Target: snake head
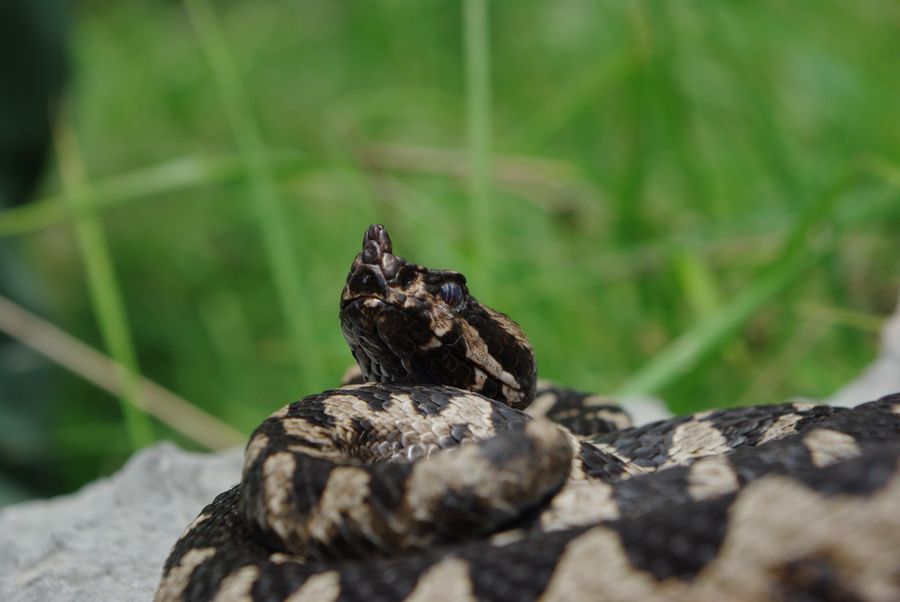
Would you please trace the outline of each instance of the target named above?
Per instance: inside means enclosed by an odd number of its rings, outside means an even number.
[[[343,333],[367,381],[442,384],[476,392],[518,408],[526,407],[533,397],[536,370],[533,350],[518,325],[505,315],[482,304],[470,294],[464,274],[455,271],[432,269],[413,263],[394,255],[392,242],[384,226],[376,224],[369,227],[364,235],[362,249],[355,257],[342,292],[340,317]]]

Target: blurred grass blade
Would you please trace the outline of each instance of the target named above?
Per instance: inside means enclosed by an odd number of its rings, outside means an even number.
[[[57,129],[55,141],[57,158],[65,197],[70,204],[77,209],[78,215],[74,223],[93,308],[106,347],[114,359],[121,384],[119,392],[122,411],[131,444],[135,450],[154,441],[153,427],[147,416],[140,410],[141,404],[139,397],[137,361],[120,292],[102,226],[92,211],[88,183],[74,131],[68,122],[63,121]]]
[[[184,0],[191,22],[212,70],[238,149],[249,179],[252,197],[255,204],[267,258],[283,315],[288,325],[295,355],[301,388],[315,385],[317,375],[321,374],[319,355],[312,351],[314,347],[310,307],[301,282],[302,272],[295,257],[288,228],[289,220],[276,195],[272,170],[266,147],[254,118],[228,44],[208,0]]]
[[[491,283],[490,266],[494,265],[493,240],[498,234],[494,226],[494,212],[491,185],[492,160],[491,155],[491,106],[490,41],[488,6],[487,0],[465,0],[463,5],[464,45],[464,59],[466,79],[466,111],[468,142],[470,185],[470,216],[473,234],[473,246],[476,250],[475,267],[476,275],[473,279],[483,291]]]
[[[247,174],[244,160],[231,157],[184,157],[92,182],[91,191],[91,209],[95,212],[105,211],[131,202],[155,198],[163,195],[243,181]],[[585,212],[596,210],[584,189],[587,185],[575,167],[567,162],[535,156],[507,155],[493,161],[492,180],[521,194],[531,193],[542,208],[558,211],[567,210]],[[372,144],[361,152],[367,165],[383,170],[417,174],[424,173],[469,180],[471,176],[467,163],[468,153],[455,149],[393,144]],[[73,219],[80,209],[70,206],[60,195],[50,195],[22,206],[7,208],[0,213],[0,238],[31,233]],[[278,180],[330,165],[314,162],[301,152],[283,151],[268,154],[269,162]],[[541,194],[556,193],[561,186],[565,191],[564,198],[542,198]]]
[[[829,324],[854,329],[877,336],[881,334],[888,316],[880,315],[838,307],[830,306],[815,302],[807,301],[800,305],[802,311],[809,316],[811,322],[825,322]]]
[[[10,208],[0,213],[0,237],[26,234],[72,219],[86,211],[97,212],[132,201],[151,198],[164,194],[236,181],[244,178],[246,170],[240,160],[232,158],[207,158],[185,157],[91,183],[91,205],[87,210],[83,205],[74,206],[66,202],[62,196],[49,196],[19,207]],[[295,171],[307,162],[300,154],[284,154],[278,158],[277,164],[280,169],[290,172]]]
[[[115,395],[123,396],[122,391],[126,382],[122,376],[129,373],[118,363],[56,327],[0,295],[0,330],[32,349],[99,387]],[[132,399],[139,409],[152,415],[190,439],[210,449],[220,449],[236,445],[244,441],[244,436],[229,425],[210,415],[149,379],[137,375],[136,383],[142,393]]]
[[[705,316],[717,310],[721,305],[721,295],[714,278],[713,272],[702,256],[694,251],[685,250],[675,260],[675,269],[687,304],[695,316]]]

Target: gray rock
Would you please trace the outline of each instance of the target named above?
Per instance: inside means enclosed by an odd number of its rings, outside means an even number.
[[[236,449],[216,454],[199,454],[182,451],[170,443],[162,443],[137,453],[115,476],[92,483],[74,494],[50,500],[30,502],[0,509],[0,601],[145,601],[151,599],[169,550],[184,528],[213,497],[239,480],[242,450]]]
[[[878,398],[891,393],[900,392],[900,300],[896,310],[883,327],[880,355],[860,376],[836,392],[827,402],[836,405],[853,405]]]
[[[622,404],[632,419],[632,423],[636,426],[640,426],[648,423],[673,417],[663,400],[655,396],[643,395],[630,397],[622,400]]]

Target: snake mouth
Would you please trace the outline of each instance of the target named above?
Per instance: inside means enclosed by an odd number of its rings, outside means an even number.
[[[340,315],[342,320],[348,320],[374,322],[377,318],[377,316],[390,308],[401,309],[376,295],[372,294],[361,293],[341,303]]]

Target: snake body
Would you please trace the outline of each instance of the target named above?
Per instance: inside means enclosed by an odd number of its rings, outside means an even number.
[[[537,381],[532,348],[516,323],[473,298],[461,273],[426,268],[398,258],[383,226],[369,227],[341,295],[341,327],[359,367],[359,382],[307,397],[275,412],[256,429],[247,446],[241,484],[221,494],[189,525],[165,563],[156,601],[247,600],[275,602],[362,600],[896,600],[900,594],[900,394],[849,409],[797,404],[717,410],[631,428],[621,409],[603,399]]]

